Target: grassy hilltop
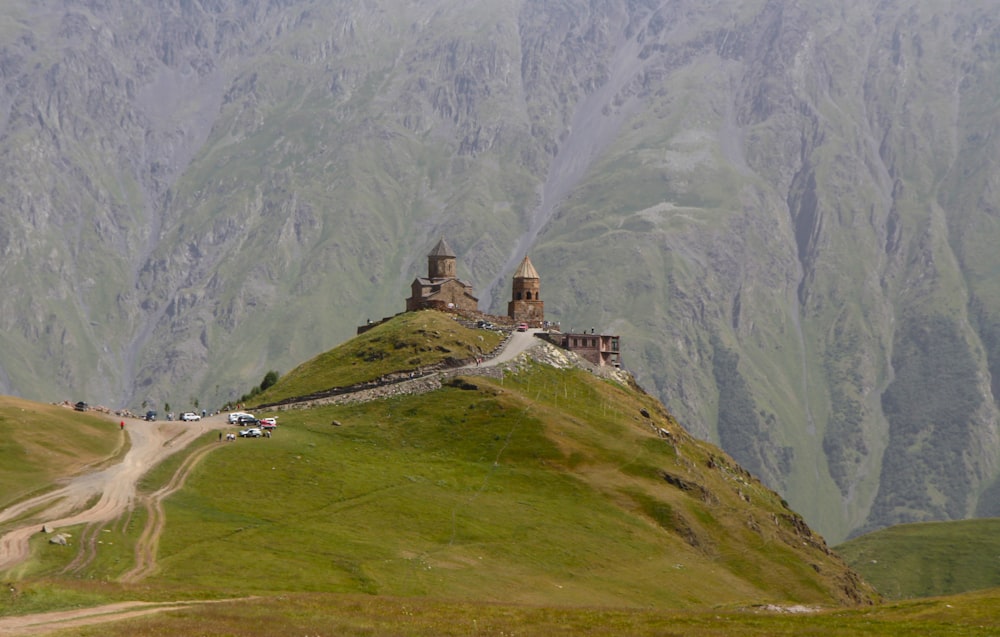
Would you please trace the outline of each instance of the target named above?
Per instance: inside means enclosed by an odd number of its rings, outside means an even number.
[[[278,402],[321,392],[337,387],[342,387],[375,380],[381,377],[402,372],[415,371],[448,363],[458,363],[493,351],[503,338],[499,332],[466,328],[445,314],[433,310],[402,314],[387,322],[377,326],[338,347],[323,353],[298,366],[280,378],[277,383],[252,399],[253,404],[259,405]]]
[[[155,580],[170,586],[262,593],[276,590],[358,592],[404,596],[566,605],[689,607],[711,603],[782,602],[833,604],[869,600],[869,593],[780,500],[715,449],[692,440],[646,396],[582,372],[531,364],[501,382],[477,378],[463,388],[445,387],[433,394],[282,414],[277,437],[238,446],[207,458],[167,514],[174,521],[160,544],[166,558]],[[650,426],[669,429],[674,440],[659,439]]]
[[[274,437],[220,445],[214,432],[148,473],[141,490],[148,494],[171,482],[185,459],[210,448],[165,506],[165,525],[156,548],[156,568],[137,584],[119,581],[132,567],[148,519],[140,509],[100,530],[94,558],[82,571],[67,570],[74,552],[52,550],[39,539],[13,593],[0,606],[0,616],[137,598],[150,601],[255,597],[254,602],[224,602],[59,634],[214,634],[270,635],[333,634],[666,634],[799,634],[810,628],[817,634],[891,634],[902,626],[928,634],[950,634],[956,620],[966,634],[986,634],[995,624],[997,597],[981,596],[963,618],[941,606],[851,610],[842,607],[876,603],[877,597],[780,498],[715,447],[690,437],[656,400],[628,382],[604,379],[573,365],[556,350],[534,359],[524,358],[508,365],[502,379],[467,376],[432,392],[369,402],[282,411]],[[402,339],[409,315],[325,354],[326,360],[354,361],[375,342],[409,342],[442,354],[466,334],[446,323]],[[765,605],[829,608],[810,617],[760,616],[745,611]],[[363,380],[386,359],[359,357],[350,382]],[[298,370],[274,387],[305,383]]]

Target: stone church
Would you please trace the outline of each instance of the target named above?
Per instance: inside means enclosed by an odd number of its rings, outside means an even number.
[[[478,299],[473,293],[473,285],[458,278],[456,272],[457,258],[445,240],[441,239],[428,255],[428,277],[418,277],[411,283],[411,297],[406,299],[406,311],[414,311],[422,309],[432,309],[478,311]]]
[[[511,299],[508,304],[507,314],[514,324],[524,323],[533,328],[546,328],[535,335],[553,344],[576,353],[594,365],[621,367],[620,335],[612,334],[596,334],[593,329],[588,333],[563,333],[546,322],[544,316],[544,303],[540,297],[540,277],[529,257],[525,256],[513,275]],[[411,297],[406,300],[406,311],[414,311],[427,308],[478,313],[478,301],[471,284],[458,278],[456,272],[457,258],[443,237],[428,255],[428,276],[416,278],[411,285]],[[357,329],[359,334],[375,325],[370,323]]]

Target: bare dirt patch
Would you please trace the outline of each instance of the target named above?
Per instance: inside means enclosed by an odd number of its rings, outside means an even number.
[[[29,540],[32,535],[41,531],[43,524],[53,531],[63,527],[106,523],[130,511],[136,500],[136,485],[145,472],[171,455],[183,449],[206,431],[226,427],[227,423],[223,416],[215,416],[194,423],[126,421],[126,430],[131,439],[132,446],[119,464],[73,478],[60,488],[19,503],[0,512],[0,522],[22,519],[20,526],[0,537],[0,572],[9,570],[26,559],[29,554]]]
[[[167,611],[178,610],[202,604],[226,602],[231,600],[213,600],[211,601],[200,601],[165,603],[141,602],[124,602],[89,608],[0,618],[0,635],[33,635],[138,617]]]

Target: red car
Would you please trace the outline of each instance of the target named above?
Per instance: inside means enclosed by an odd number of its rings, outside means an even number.
[[[517,331],[521,332],[525,332],[529,329],[527,324],[522,322],[517,325]]]

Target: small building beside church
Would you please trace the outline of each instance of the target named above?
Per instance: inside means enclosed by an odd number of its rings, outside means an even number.
[[[620,335],[612,335],[589,333],[555,333],[544,335],[545,339],[553,343],[577,354],[594,365],[621,367]]]
[[[474,294],[473,286],[457,277],[457,258],[445,240],[441,239],[428,255],[428,277],[418,277],[411,283],[411,297],[406,299],[406,312],[423,309],[454,309],[468,311],[478,311],[478,299]]]

